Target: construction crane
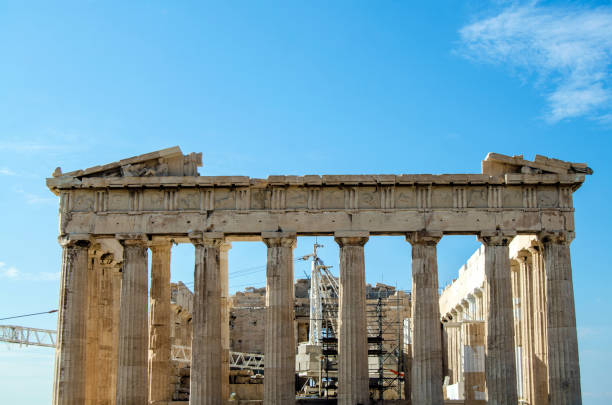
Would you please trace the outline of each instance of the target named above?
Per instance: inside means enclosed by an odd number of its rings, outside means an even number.
[[[20,346],[39,346],[56,348],[57,335],[55,330],[40,329],[13,325],[0,325],[0,340],[9,343],[19,344]]]
[[[313,253],[303,256],[297,260],[306,260],[311,259],[310,292],[309,294],[310,302],[309,344],[316,345],[321,345],[321,338],[336,336],[337,328],[337,323],[335,313],[331,309],[332,305],[337,307],[337,298],[339,294],[339,290],[338,281],[329,270],[333,266],[326,266],[321,258],[317,254],[317,249],[325,246],[315,243],[313,246]],[[323,327],[323,319],[332,321]]]
[[[26,346],[37,346],[55,348],[57,347],[57,332],[54,330],[42,329],[11,325],[0,325],[0,341],[8,343],[17,344],[21,347]],[[236,369],[251,369],[254,371],[262,371],[264,367],[264,355],[255,353],[230,352],[230,367]],[[175,361],[187,363],[191,363],[191,346],[181,346],[173,345],[171,349],[171,358]]]

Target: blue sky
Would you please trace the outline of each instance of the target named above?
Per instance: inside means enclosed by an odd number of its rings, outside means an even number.
[[[574,196],[577,236],[572,248],[584,404],[606,404],[612,401],[607,375],[612,361],[609,290],[612,280],[607,253],[611,192],[612,75],[612,7],[610,2],[409,2],[391,1],[231,2],[109,1],[42,2],[2,1],[0,5],[0,204],[3,231],[0,235],[0,317],[57,308],[60,249],[57,243],[57,198],[46,189],[44,181],[58,165],[67,172],[179,144],[184,152],[203,152],[202,175],[230,175],[390,173],[478,173],[486,153],[521,154],[530,159],[537,153],[561,159],[588,163],[596,172]],[[0,390],[8,403],[50,404],[53,356],[51,350],[0,346]],[[407,289],[410,285],[410,245],[400,238],[376,237],[366,245],[366,275],[368,282],[383,281]],[[439,245],[440,284],[448,284],[478,245],[474,237],[445,237]],[[265,246],[261,243],[236,243],[230,254],[230,272],[265,265]],[[193,247],[182,245],[173,250],[173,280],[192,281]],[[264,284],[264,271],[229,276],[232,287]],[[55,329],[56,316],[48,315],[14,320],[16,324]],[[337,270],[338,250],[331,238],[320,238],[323,258]],[[313,239],[300,238],[295,256],[310,252]],[[308,269],[305,263],[297,262],[296,277]]]

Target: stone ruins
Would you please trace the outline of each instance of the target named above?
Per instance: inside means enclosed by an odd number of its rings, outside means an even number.
[[[266,180],[239,176],[200,177],[201,153],[183,154],[177,146],[108,164],[66,173],[58,167],[46,184],[59,198],[59,240],[63,248],[53,400],[54,405],[108,404],[112,405],[171,404],[182,372],[171,363],[173,347],[191,347],[188,393],[189,404],[214,405],[230,402],[230,381],[236,382],[242,375],[230,369],[230,351],[239,339],[230,339],[230,327],[248,329],[230,318],[231,301],[240,300],[228,294],[228,253],[232,241],[262,241],[268,248],[265,299],[254,298],[265,311],[256,315],[266,322],[262,333],[264,361],[263,404],[293,404],[296,400],[296,346],[307,334],[306,321],[296,321],[293,248],[299,235],[333,235],[340,248],[340,259],[337,322],[337,402],[342,405],[366,404],[370,402],[364,247],[370,237],[401,234],[412,246],[412,284],[409,321],[404,388],[411,404],[467,403],[561,405],[582,404],[570,252],[574,232],[573,194],[593,171],[585,165],[536,156],[533,161],[490,153],[482,163],[482,174],[420,175],[343,175],[269,176]],[[437,244],[444,235],[475,235],[483,245],[461,270],[455,283],[438,293]],[[170,284],[170,259],[172,243],[191,243],[195,246],[193,296],[185,286]],[[241,305],[234,305],[234,317]]]

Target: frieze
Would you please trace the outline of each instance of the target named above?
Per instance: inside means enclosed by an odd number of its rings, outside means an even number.
[[[574,230],[572,195],[593,171],[584,164],[565,162],[539,157],[531,163],[520,156],[488,155],[483,164],[483,174],[416,174],[269,176],[266,180],[240,176],[200,176],[196,169],[201,166],[201,154],[183,155],[178,146],[101,166],[67,173],[58,168],[46,182],[51,191],[60,196],[60,233],[114,233],[127,232],[184,234],[188,230],[198,229],[244,234],[287,229],[303,234],[328,234],[337,230],[359,229],[382,234],[393,234],[411,230],[431,229],[451,233],[472,233],[485,229],[515,229],[522,233],[547,229]]]

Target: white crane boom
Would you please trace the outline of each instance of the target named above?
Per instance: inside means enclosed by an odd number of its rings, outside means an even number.
[[[21,346],[39,346],[56,348],[57,335],[55,330],[42,329],[10,325],[0,325],[0,341],[18,344]]]

